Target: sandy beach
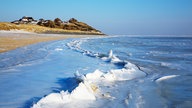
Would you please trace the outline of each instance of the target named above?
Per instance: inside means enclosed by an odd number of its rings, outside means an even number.
[[[60,34],[40,34],[27,32],[21,31],[0,31],[0,53],[5,52],[16,49],[17,48],[32,44],[35,44],[40,42],[44,42],[56,40],[60,40],[70,38],[76,38],[89,37],[93,37],[94,35],[74,35]],[[97,36],[99,35],[95,35],[96,36]]]

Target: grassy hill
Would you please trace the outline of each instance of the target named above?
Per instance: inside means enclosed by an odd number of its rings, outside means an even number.
[[[100,33],[102,32],[91,30],[93,31],[84,31],[77,29],[72,29],[70,28],[74,28],[76,26],[77,28],[77,24],[81,25],[83,29],[83,26],[88,26],[83,23],[81,23],[73,24],[73,26],[69,25],[68,28],[70,29],[67,29],[55,28],[57,27],[53,28],[38,25],[30,24],[19,24],[17,25],[12,23],[6,22],[0,22],[0,30],[4,30],[8,31],[13,30],[21,30],[30,32],[41,33],[49,33],[64,34],[80,34],[95,35],[103,35],[103,33]]]

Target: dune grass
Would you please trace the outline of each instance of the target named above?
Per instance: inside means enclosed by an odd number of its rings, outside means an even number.
[[[45,27],[37,25],[29,24],[20,24],[18,25],[7,22],[0,22],[0,30],[8,30],[6,31],[13,30],[21,30],[30,32],[41,33],[49,33],[64,34],[91,34],[98,35],[102,35],[102,33],[98,32],[88,31],[72,30],[66,30],[57,28],[53,28]]]

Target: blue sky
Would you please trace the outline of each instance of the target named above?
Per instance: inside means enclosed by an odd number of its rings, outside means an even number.
[[[0,13],[0,21],[12,21],[20,18],[23,16],[31,16],[37,19],[41,18],[54,20],[53,19],[57,17],[63,20],[67,20],[73,17],[80,21],[85,22],[107,34],[126,34],[133,35],[131,34],[138,35],[154,35],[152,34],[161,35],[192,35],[192,0],[1,0]]]

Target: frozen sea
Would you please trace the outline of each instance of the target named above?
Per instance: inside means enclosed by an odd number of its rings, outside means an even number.
[[[38,108],[49,108],[53,107],[64,108],[68,107],[109,108],[187,108],[192,108],[192,37],[172,37],[168,36],[164,37],[159,36],[153,37],[155,36],[105,36],[107,37],[89,38],[71,39],[41,43],[24,47],[11,51],[0,54],[0,108],[27,108],[34,107],[35,104],[40,103]],[[95,98],[90,100],[69,100],[73,102],[67,104],[63,103],[55,106],[43,106],[46,102],[42,104],[42,98],[50,97],[50,94],[58,94],[63,93],[60,91],[67,91],[72,94],[75,88],[79,87],[80,83],[74,75],[75,72],[84,75],[97,71],[105,73],[105,75],[109,73],[119,73],[111,70],[121,70],[125,69],[125,63],[132,63],[126,68],[135,69],[135,66],[142,74],[130,74],[131,78],[130,79],[127,73],[116,81],[112,81],[96,83],[102,93],[102,89],[107,94],[102,94],[102,96],[98,96],[98,93],[93,94]],[[112,62],[103,58],[109,57],[110,53],[115,56],[117,61]],[[117,79],[118,74],[115,74]]]

